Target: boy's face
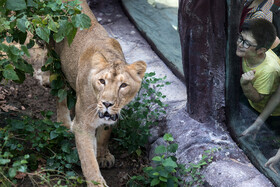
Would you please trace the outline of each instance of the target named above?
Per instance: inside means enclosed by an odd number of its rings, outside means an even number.
[[[257,49],[256,51],[257,43],[253,36],[251,32],[240,32],[242,33],[238,36],[237,43],[236,55],[240,57],[244,57],[246,58],[254,56],[258,55],[257,54]]]

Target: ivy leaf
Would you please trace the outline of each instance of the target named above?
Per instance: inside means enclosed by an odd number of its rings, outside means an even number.
[[[161,157],[160,156],[156,156],[151,159],[154,161],[161,161]]]
[[[168,158],[167,159],[162,162],[164,163],[162,163],[164,167],[169,167],[176,168],[177,166],[176,162],[174,162],[170,157]]]
[[[13,129],[17,130],[20,129],[24,129],[24,122],[19,120],[12,120],[12,125]]]
[[[151,186],[155,186],[159,184],[160,182],[161,181],[157,178],[154,178],[151,182]]]
[[[29,49],[33,47],[35,44],[34,40],[32,38],[28,44],[27,45],[28,50]]]
[[[166,133],[163,138],[165,141],[174,141],[174,139],[171,134],[167,133]]]
[[[3,75],[6,79],[11,80],[19,80],[19,78],[14,70],[14,68],[11,64],[7,64],[9,65],[6,65],[3,71]]]
[[[14,178],[16,176],[16,172],[17,172],[15,168],[10,168],[8,172],[9,174],[9,175],[10,178]]]
[[[80,14],[72,16],[72,21],[75,27],[78,28],[83,28],[81,29],[89,28],[91,25],[91,21],[89,17],[87,15],[83,14]]]
[[[27,46],[23,45],[21,45],[21,49],[29,58],[30,56],[30,54],[28,50]]]
[[[11,160],[9,159],[2,159],[1,157],[0,161],[0,165],[4,165],[8,163],[10,163]]]
[[[160,154],[161,155],[167,152],[167,150],[165,146],[161,145],[157,147],[156,146],[155,152],[156,154]]]
[[[14,11],[26,9],[27,7],[26,8],[26,4],[25,0],[7,0],[6,3],[6,8],[10,10],[14,10]]]
[[[1,44],[0,42],[0,50],[4,52],[8,52],[9,50],[9,46],[8,46],[4,44]]]
[[[33,7],[38,8],[38,5],[32,0],[27,0],[27,6],[29,7]]]
[[[23,61],[17,61],[19,62],[15,62],[13,63],[15,67],[16,68],[26,73],[32,74],[34,71],[33,67],[31,67],[33,66]]]
[[[57,25],[56,21],[55,23],[54,21],[51,16],[50,18],[49,16],[48,29],[56,33],[58,32]]]
[[[76,100],[71,94],[67,94],[67,106],[69,110],[73,108],[75,106]]]
[[[37,29],[35,30],[37,35],[42,39],[48,43],[49,43],[49,39],[50,31],[47,27],[37,27],[39,28],[35,28]]]
[[[70,146],[69,142],[63,142],[62,146],[61,147],[62,151],[66,153],[70,153]]]
[[[18,48],[13,45],[9,46],[9,48],[10,52],[14,55],[19,55],[20,51]]]
[[[53,34],[53,36],[54,40],[58,43],[63,40],[66,34],[65,31],[67,30],[67,26],[68,22],[67,20],[60,20],[59,23],[59,27],[58,32]]]
[[[25,23],[29,21],[25,18],[27,17],[25,16],[19,19],[17,19],[16,24],[19,30],[23,32],[26,32],[27,27],[25,26],[29,25]]]
[[[175,153],[176,152],[178,148],[178,144],[172,144],[170,145],[169,145],[167,149],[168,149],[169,152]]]
[[[25,173],[27,170],[27,166],[20,166],[18,169],[19,172]],[[27,164],[27,161],[26,162]]]
[[[72,43],[77,31],[77,28],[75,28],[71,25],[73,24],[68,24],[67,27],[67,31],[68,35],[67,33],[67,40],[70,47],[71,44]]]
[[[51,131],[50,134],[50,138],[51,140],[56,138],[57,136],[58,138],[58,134],[54,131]]]
[[[58,92],[59,102],[62,102],[67,96],[67,91],[64,89],[60,89]]]
[[[47,4],[47,8],[48,7],[52,9],[52,11],[56,12],[55,11],[59,10],[58,4],[55,2],[50,2]]]

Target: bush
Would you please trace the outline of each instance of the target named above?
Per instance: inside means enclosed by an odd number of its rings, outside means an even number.
[[[46,172],[59,174],[64,173],[68,176],[76,176],[74,169],[75,166],[80,166],[77,150],[75,149],[74,135],[68,132],[66,128],[60,125],[60,123],[52,122],[50,119],[52,112],[42,112],[43,118],[42,120],[34,120],[27,116],[22,116],[20,120],[13,119],[9,119],[6,126],[0,129],[0,182],[9,181],[16,184],[15,176],[20,172],[25,173],[33,173],[42,170]]]
[[[122,110],[121,114],[121,119],[113,130],[114,141],[115,139],[121,148],[128,151],[130,153],[136,152],[139,156],[141,153],[141,149],[147,145],[150,134],[150,127],[157,124],[159,117],[166,113],[165,108],[168,106],[160,100],[167,97],[161,93],[160,89],[166,85],[170,84],[169,82],[165,81],[166,77],[160,78],[156,78],[154,72],[151,73],[146,73],[142,83],[141,89],[139,93],[134,100],[130,103]]]

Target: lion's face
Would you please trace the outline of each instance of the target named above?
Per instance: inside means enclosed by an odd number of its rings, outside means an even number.
[[[139,90],[141,86],[142,79],[146,70],[146,63],[142,61],[138,61],[130,65],[125,64],[121,62],[115,62],[114,65],[106,64],[101,71],[94,75],[92,75],[92,84],[95,96],[98,102],[97,105],[97,112],[99,119],[100,123],[111,124],[115,123],[119,118],[120,110],[133,99]]]

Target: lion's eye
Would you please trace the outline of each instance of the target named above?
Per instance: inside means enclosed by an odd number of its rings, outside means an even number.
[[[99,79],[100,83],[105,85],[105,80],[103,79]]]
[[[124,88],[128,86],[127,85],[126,83],[122,83],[120,86],[120,88]]]

